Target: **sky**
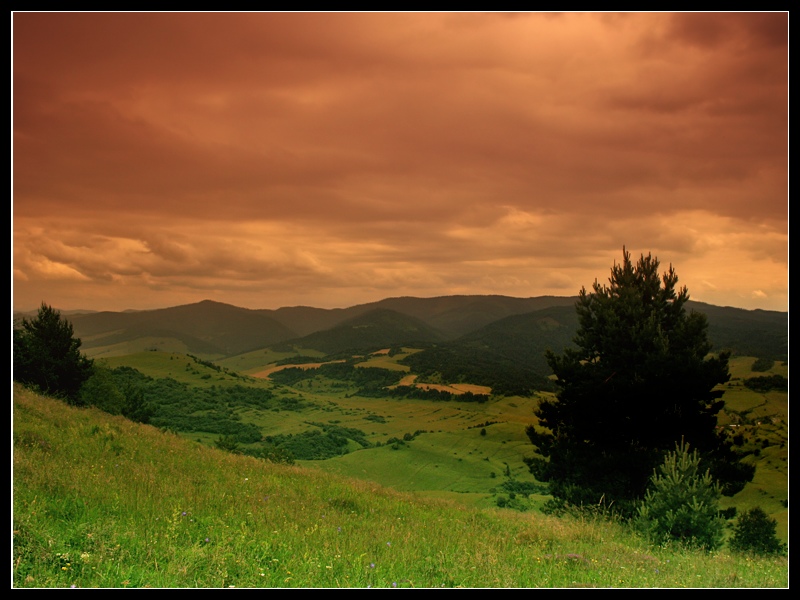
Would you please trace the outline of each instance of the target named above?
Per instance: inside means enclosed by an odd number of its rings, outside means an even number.
[[[292,306],[345,307],[397,296],[431,297],[455,294],[498,294],[517,297],[570,296],[608,278],[624,247],[636,258],[652,253],[665,271],[672,264],[693,300],[748,309],[788,310],[788,13],[17,13],[12,14],[12,306],[26,311],[45,303],[60,309],[122,310],[163,308],[209,299],[249,308]]]

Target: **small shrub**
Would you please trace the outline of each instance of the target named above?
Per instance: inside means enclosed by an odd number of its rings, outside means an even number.
[[[233,437],[234,436],[220,436],[214,443],[217,448],[222,450],[236,454],[240,454],[241,452],[239,445]]]
[[[741,514],[737,520],[734,530],[734,534],[730,542],[731,551],[746,553],[751,553],[759,555],[782,554],[786,549],[777,537],[776,533],[777,521],[770,518],[761,507],[755,507]]]
[[[751,367],[752,372],[764,372],[770,370],[774,364],[774,360],[770,358],[758,358]]]
[[[655,543],[664,543],[672,540],[713,551],[722,544],[725,521],[719,514],[720,487],[712,478],[708,469],[703,474],[699,469],[700,460],[696,450],[690,454],[687,443],[681,442],[674,451],[668,454],[658,471],[654,471],[650,487],[633,520],[634,527],[645,534]]]

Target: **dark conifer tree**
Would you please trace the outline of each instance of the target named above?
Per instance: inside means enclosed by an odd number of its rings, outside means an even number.
[[[13,338],[13,380],[37,387],[41,392],[62,398],[73,404],[81,404],[80,391],[82,384],[93,374],[93,362],[80,352],[81,340],[74,337],[72,324],[61,316],[60,312],[43,303],[34,319],[23,319],[20,328],[15,328]]]
[[[542,458],[527,460],[532,473],[540,480],[548,482],[556,504],[591,505],[602,503],[621,513],[631,515],[634,501],[644,496],[652,471],[682,439],[698,450],[713,476],[721,482],[723,494],[732,495],[752,479],[754,468],[741,464],[730,443],[716,433],[717,414],[724,405],[719,385],[729,381],[728,354],[711,356],[705,315],[684,310],[688,295],[687,288],[676,289],[678,278],[672,266],[659,276],[659,261],[648,254],[635,263],[623,247],[623,262],[613,266],[608,286],[594,282],[591,294],[582,288],[576,308],[580,320],[575,345],[558,356],[549,351],[546,358],[555,375],[559,390],[555,399],[543,401],[536,410],[540,427],[530,426],[526,432]]]

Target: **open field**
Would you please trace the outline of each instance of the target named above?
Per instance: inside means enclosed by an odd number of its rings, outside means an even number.
[[[292,363],[274,366],[255,372],[251,373],[251,376],[256,378],[269,379],[269,376],[274,373],[289,368],[312,369],[318,368],[324,364],[331,364],[344,362],[344,360],[337,361],[325,362],[292,364]]]
[[[323,424],[362,431],[369,448],[350,442],[349,453],[324,460],[299,461],[308,467],[374,482],[403,491],[457,498],[461,502],[476,506],[492,506],[504,492],[502,485],[508,481],[535,483],[522,459],[534,453],[524,429],[535,421],[533,411],[543,393],[533,397],[492,397],[485,403],[450,401],[361,397],[353,385],[320,377],[309,368],[308,376],[291,385],[279,385],[269,380],[239,375],[235,371],[214,370],[185,356],[173,353],[148,352],[106,360],[110,367],[126,363],[153,377],[172,377],[194,386],[256,386],[280,397],[304,403],[302,410],[276,412],[244,407],[235,410],[242,422],[255,424],[264,435],[302,434]],[[779,533],[784,540],[788,537],[788,393],[775,391],[760,394],[742,386],[742,379],[758,375],[750,370],[754,358],[738,357],[731,360],[732,379],[725,387],[726,407],[720,415],[720,426],[742,435],[742,446],[753,453],[746,459],[757,465],[755,479],[733,498],[723,498],[723,507],[736,506],[740,511],[758,505],[779,521]],[[288,360],[292,354],[261,354],[261,365],[249,356],[250,373],[275,368],[274,362]],[[385,352],[371,356],[357,366],[391,368],[409,349],[391,358]],[[181,434],[194,441],[212,445],[219,435],[198,431]],[[777,362],[768,373],[788,375],[788,367]],[[451,384],[456,391],[481,389],[464,384]],[[535,494],[529,499],[531,508],[541,502]],[[297,367],[309,367],[317,363],[297,363]]]
[[[264,588],[385,587],[564,588],[575,587],[646,588],[788,588],[787,558],[757,558],[721,551],[708,554],[675,546],[653,547],[619,523],[588,518],[550,517],[538,512],[476,507],[479,502],[453,502],[457,498],[482,495],[457,489],[485,485],[486,472],[466,459],[479,453],[494,467],[513,460],[515,434],[512,425],[489,425],[484,439],[477,429],[451,427],[448,432],[420,435],[403,449],[378,448],[374,459],[399,468],[428,454],[430,459],[413,473],[410,466],[395,481],[399,488],[420,480],[428,486],[440,471],[432,472],[431,460],[451,474],[450,491],[407,492],[305,466],[287,466],[225,452],[93,409],[78,409],[14,386],[14,541],[13,586],[21,588]],[[477,472],[457,480],[457,466],[466,463]],[[413,449],[416,458],[397,459]]]

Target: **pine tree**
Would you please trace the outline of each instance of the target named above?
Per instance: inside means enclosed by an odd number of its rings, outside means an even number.
[[[786,547],[778,538],[776,533],[777,523],[776,519],[771,519],[761,507],[755,507],[743,513],[738,517],[730,543],[730,547],[733,551],[760,555],[781,554],[785,553]]]
[[[41,392],[62,398],[73,404],[81,404],[80,391],[82,385],[93,373],[93,362],[80,352],[81,340],[74,337],[72,324],[61,316],[60,312],[43,303],[34,319],[23,319],[20,328],[14,330],[13,343],[13,380],[37,387]]]
[[[700,459],[696,450],[690,453],[688,444],[681,442],[673,452],[668,453],[660,469],[652,474],[650,486],[643,501],[639,504],[633,523],[636,528],[645,533],[654,543],[664,543],[672,540],[691,546],[712,550],[718,548],[722,544],[725,522],[719,514],[720,489],[708,470],[700,471]]]
[[[705,315],[685,310],[689,296],[686,287],[677,289],[678,278],[672,266],[660,277],[658,260],[648,254],[635,263],[623,247],[623,263],[613,265],[608,285],[594,284],[591,294],[582,288],[576,308],[580,320],[574,348],[567,349],[560,357],[549,351],[546,356],[560,389],[555,399],[542,401],[535,412],[540,426],[526,429],[540,456],[527,461],[535,477],[548,483],[556,504],[595,505],[601,500],[623,514],[631,515],[636,501],[644,495],[651,472],[682,438],[698,450],[714,476],[722,482],[725,495],[737,492],[752,478],[753,468],[739,463],[731,445],[716,434],[717,415],[724,404],[718,386],[729,380],[728,353],[711,356]]]

